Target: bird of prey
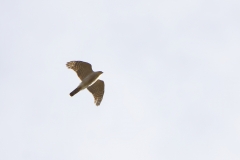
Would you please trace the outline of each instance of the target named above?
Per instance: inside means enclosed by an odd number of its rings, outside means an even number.
[[[91,92],[94,98],[94,104],[95,102],[96,106],[99,106],[103,98],[104,92],[104,81],[98,79],[101,74],[103,73],[102,71],[98,71],[94,72],[92,69],[92,67],[89,63],[81,61],[69,61],[71,62],[67,62],[66,66],[70,69],[73,69],[77,74],[81,81],[82,81],[77,88],[73,90],[70,94],[70,96],[73,96],[80,91],[86,88]]]

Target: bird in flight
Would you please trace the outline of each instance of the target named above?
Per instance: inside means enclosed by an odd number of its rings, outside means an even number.
[[[94,98],[94,104],[95,102],[96,106],[99,106],[103,98],[104,92],[104,81],[98,79],[101,74],[103,73],[102,71],[98,71],[94,72],[92,69],[92,67],[89,63],[81,61],[69,61],[71,62],[67,62],[66,66],[70,69],[72,69],[75,71],[82,82],[79,84],[77,88],[73,90],[70,94],[70,96],[73,96],[80,91],[86,88],[91,92]]]

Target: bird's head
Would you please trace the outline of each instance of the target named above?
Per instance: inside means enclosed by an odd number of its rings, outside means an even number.
[[[104,73],[101,71],[96,72],[99,74],[97,75],[100,75]]]

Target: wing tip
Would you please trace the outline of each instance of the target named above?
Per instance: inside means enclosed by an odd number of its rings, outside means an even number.
[[[73,65],[73,61],[69,61],[71,62],[67,62],[66,65],[69,69],[71,69]]]

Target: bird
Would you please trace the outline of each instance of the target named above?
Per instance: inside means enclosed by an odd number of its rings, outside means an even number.
[[[101,71],[95,71],[95,73],[92,69],[92,65],[89,63],[82,61],[69,61],[71,62],[67,62],[66,66],[70,69],[74,70],[75,71],[82,82],[78,85],[76,89],[73,90],[70,94],[71,97],[78,93],[78,92],[87,88],[93,96],[94,98],[94,103],[97,105],[95,106],[99,106],[103,98],[104,92],[104,81],[100,80],[99,78],[102,73],[103,75],[103,72]]]

